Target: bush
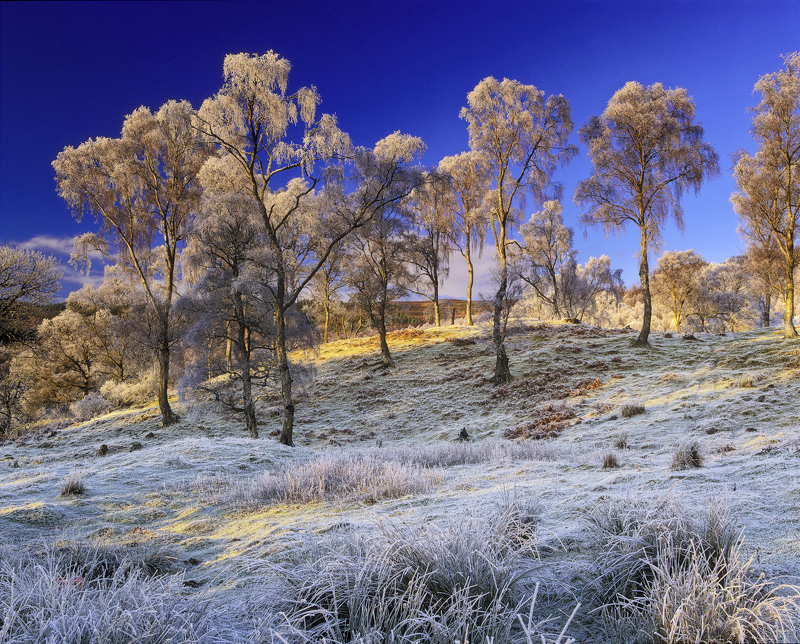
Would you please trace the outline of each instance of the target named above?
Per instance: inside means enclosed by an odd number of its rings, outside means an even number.
[[[138,380],[119,383],[111,381],[104,383],[100,390],[101,394],[116,407],[123,407],[146,404],[158,397],[158,374],[157,369],[153,368],[141,375]]]
[[[108,412],[112,407],[111,403],[98,393],[91,392],[79,400],[69,405],[69,411],[75,418],[82,421],[94,418]]]

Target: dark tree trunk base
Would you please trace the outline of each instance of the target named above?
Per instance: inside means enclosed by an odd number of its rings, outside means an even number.
[[[280,443],[289,446],[294,447],[293,438],[293,430],[295,408],[293,404],[289,404],[284,406],[284,418],[283,429],[280,436]]]
[[[170,426],[176,424],[180,421],[180,417],[176,414],[171,410],[166,411],[162,411],[162,419],[161,426],[164,427]]]
[[[495,373],[491,383],[496,385],[505,384],[511,381],[511,377],[508,357],[506,353],[504,345],[501,345],[497,355]]]

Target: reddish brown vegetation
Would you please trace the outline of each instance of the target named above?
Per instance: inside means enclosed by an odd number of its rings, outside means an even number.
[[[549,404],[533,411],[537,418],[514,428],[506,430],[504,437],[514,439],[532,439],[537,440],[558,437],[566,427],[574,424],[577,414],[571,406],[563,404],[555,405]]]

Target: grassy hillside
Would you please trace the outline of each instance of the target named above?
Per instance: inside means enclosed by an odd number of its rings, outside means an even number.
[[[631,349],[633,332],[519,321],[509,330],[508,349],[514,381],[500,388],[489,384],[494,359],[488,327],[396,331],[389,338],[397,367],[381,369],[376,338],[336,342],[293,358],[316,375],[305,384],[297,409],[296,448],[286,448],[267,436],[280,426],[279,396],[266,396],[259,411],[264,439],[248,440],[242,422],[202,399],[175,402],[183,420],[175,427],[159,428],[157,407],[120,411],[64,429],[43,432],[0,445],[0,534],[5,545],[0,580],[0,609],[9,641],[37,641],[11,596],[25,584],[25,571],[50,560],[54,586],[69,606],[94,589],[108,599],[107,585],[89,587],[98,559],[129,557],[141,583],[161,583],[149,596],[210,604],[184,636],[168,635],[165,641],[309,641],[310,633],[325,633],[330,641],[379,641],[376,624],[395,624],[397,641],[527,642],[538,632],[555,642],[577,603],[581,603],[560,642],[649,641],[655,631],[692,627],[659,622],[640,597],[657,591],[647,574],[633,588],[620,581],[619,564],[640,551],[658,562],[668,533],[670,561],[706,562],[697,579],[744,579],[738,587],[752,587],[759,576],[794,585],[800,572],[800,348],[768,330],[691,338],[655,334],[650,351]],[[403,601],[371,604],[357,630],[353,606],[346,610],[310,580],[334,580],[357,593],[340,579],[384,579]],[[467,566],[445,585],[447,600],[420,599],[396,580],[410,576],[433,589],[433,570],[454,570]],[[729,540],[725,556],[706,561],[696,552],[710,535]],[[778,638],[767,618],[755,627],[763,642]],[[63,567],[80,553],[82,569]],[[780,599],[783,618],[797,607]],[[777,597],[794,596],[795,588],[777,588]],[[335,576],[350,566],[364,574]],[[762,600],[772,591],[766,587],[753,590]],[[370,585],[359,601],[380,592]],[[479,579],[494,580],[479,593]],[[464,429],[472,441],[455,440]]]

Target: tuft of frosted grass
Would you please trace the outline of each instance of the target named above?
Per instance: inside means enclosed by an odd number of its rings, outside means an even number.
[[[513,505],[500,516],[485,522],[465,521],[442,528],[432,525],[383,525],[379,538],[350,538],[337,547],[321,551],[309,549],[282,566],[260,561],[253,562],[256,568],[266,568],[279,580],[263,597],[264,606],[254,607],[257,612],[285,614],[286,622],[275,635],[284,641],[369,642],[407,642],[509,644],[513,642],[570,642],[563,627],[559,638],[545,630],[552,622],[535,614],[538,583],[533,579],[541,569],[534,538],[519,527],[521,511]]]
[[[594,562],[599,575],[593,582],[594,599],[606,621],[606,629],[622,641],[641,641],[680,644],[691,642],[765,644],[769,642],[793,640],[800,623],[800,588],[776,583],[752,572],[752,560],[744,557],[744,543],[741,533],[724,509],[712,506],[702,521],[694,521],[683,508],[670,497],[650,505],[635,501],[612,501],[595,510],[589,517],[590,524],[598,534],[602,553]]]
[[[239,480],[228,474],[198,476],[191,484],[191,490],[207,502],[232,504],[245,507],[256,507],[265,503],[298,504],[321,502],[371,502],[410,495],[428,493],[443,482],[442,468],[460,465],[519,460],[551,460],[558,454],[554,449],[536,445],[517,444],[506,441],[482,441],[474,443],[449,443],[411,447],[331,448],[307,460],[282,465],[277,469],[249,479]]]
[[[752,388],[756,386],[761,380],[761,378],[758,374],[750,372],[751,373],[746,373],[740,376],[736,384],[741,388]]]
[[[15,556],[3,552],[0,563],[0,641],[17,644],[76,642],[91,644],[190,644],[214,644],[232,641],[232,631],[221,625],[225,620],[212,616],[205,602],[184,594],[182,576],[146,576],[138,566],[123,563],[112,570],[105,570],[89,553],[80,566],[59,548],[51,546],[44,551],[25,553]]]
[[[687,440],[677,446],[673,454],[671,465],[671,469],[676,470],[684,470],[703,467],[703,458],[702,449],[699,442],[695,440]]]
[[[86,493],[85,477],[83,472],[73,471],[68,474],[61,482],[60,496],[65,497],[80,496]]]
[[[555,446],[539,443],[489,439],[475,442],[457,442],[426,445],[384,447],[384,457],[404,463],[419,465],[426,468],[445,468],[463,465],[470,465],[488,463],[506,463],[514,461],[552,461],[562,457],[560,452]]]
[[[626,404],[622,406],[620,411],[621,415],[625,418],[630,418],[634,416],[646,413],[644,405],[636,403],[632,403],[630,404]]]
[[[111,577],[119,570],[136,571],[145,576],[165,575],[174,572],[177,559],[175,553],[160,544],[149,543],[143,545],[123,547],[98,543],[88,543],[77,540],[60,540],[41,549],[32,551],[31,557],[45,558],[52,555],[58,560],[59,566],[65,575],[93,579]]]
[[[602,461],[601,465],[603,469],[614,469],[619,468],[620,465],[616,453],[612,451],[608,451],[603,453],[601,460]]]

